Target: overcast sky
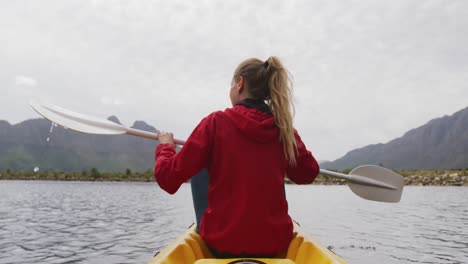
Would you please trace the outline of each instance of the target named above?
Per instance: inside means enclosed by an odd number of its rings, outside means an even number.
[[[421,0],[355,1],[201,1],[179,0],[157,1],[75,0],[37,1],[16,0],[0,2],[0,118],[14,124],[26,119],[39,117],[28,105],[29,98],[35,97],[82,113],[103,117],[116,114],[124,124],[132,125],[135,120],[143,120],[160,129],[173,131],[178,138],[186,138],[200,119],[213,111],[229,107],[229,87],[233,72],[238,63],[249,57],[264,59],[271,55],[279,56],[293,75],[296,106],[295,127],[318,160],[334,160],[352,149],[370,144],[385,143],[434,118],[453,113],[468,106],[468,1]]]

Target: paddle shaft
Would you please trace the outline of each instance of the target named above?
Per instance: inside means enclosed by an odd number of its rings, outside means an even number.
[[[352,182],[366,185],[371,186],[379,187],[397,190],[398,188],[390,184],[365,177],[359,175],[347,174],[340,173],[327,170],[324,169],[320,169],[320,174],[324,174],[338,178],[348,180]]]
[[[130,128],[123,126],[121,127],[124,128],[127,134],[131,135],[145,138],[154,140],[158,140],[158,138],[157,133],[154,133],[136,129]],[[185,142],[184,140],[176,139],[174,139],[175,144],[179,145],[183,145]],[[157,132],[159,132],[158,130]]]

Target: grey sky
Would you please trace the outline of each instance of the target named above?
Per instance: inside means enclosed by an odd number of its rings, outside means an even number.
[[[137,1],[77,0],[36,1],[17,0],[0,2],[0,118],[14,123],[39,116],[28,107],[28,99],[34,97],[84,113],[104,117],[115,114],[128,126],[135,120],[144,120],[160,129],[173,131],[178,138],[186,138],[201,118],[213,111],[229,107],[228,91],[233,71],[239,62],[248,57],[266,58],[270,55],[278,55],[293,74],[296,105],[295,124],[306,144],[319,160],[332,160],[340,157],[350,150],[369,144],[384,143],[436,117],[449,114],[468,106],[468,1],[418,1],[414,0],[370,1],[188,1]]]

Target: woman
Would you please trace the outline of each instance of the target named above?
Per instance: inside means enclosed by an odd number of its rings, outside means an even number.
[[[209,175],[208,206],[203,214],[200,225],[200,235],[217,257],[271,257],[280,252],[286,250],[293,236],[293,226],[284,192],[284,175],[299,184],[312,183],[319,171],[318,164],[293,127],[292,98],[288,73],[278,58],[272,56],[264,62],[258,59],[246,59],[236,69],[231,83],[230,96],[233,107],[222,111],[214,112],[203,119],[191,134],[181,151],[176,154],[172,133],[159,133],[159,144],[156,149],[155,178],[161,188],[172,194],[176,192],[182,184],[206,167]]]

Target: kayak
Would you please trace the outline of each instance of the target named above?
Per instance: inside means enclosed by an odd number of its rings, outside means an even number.
[[[176,239],[154,256],[147,264],[307,264],[311,263],[318,264],[346,264],[346,261],[322,245],[315,239],[309,235],[296,223],[294,223],[294,236],[288,248],[287,252],[278,255],[277,258],[227,259],[215,259],[199,235],[195,231],[195,225],[193,225]]]

